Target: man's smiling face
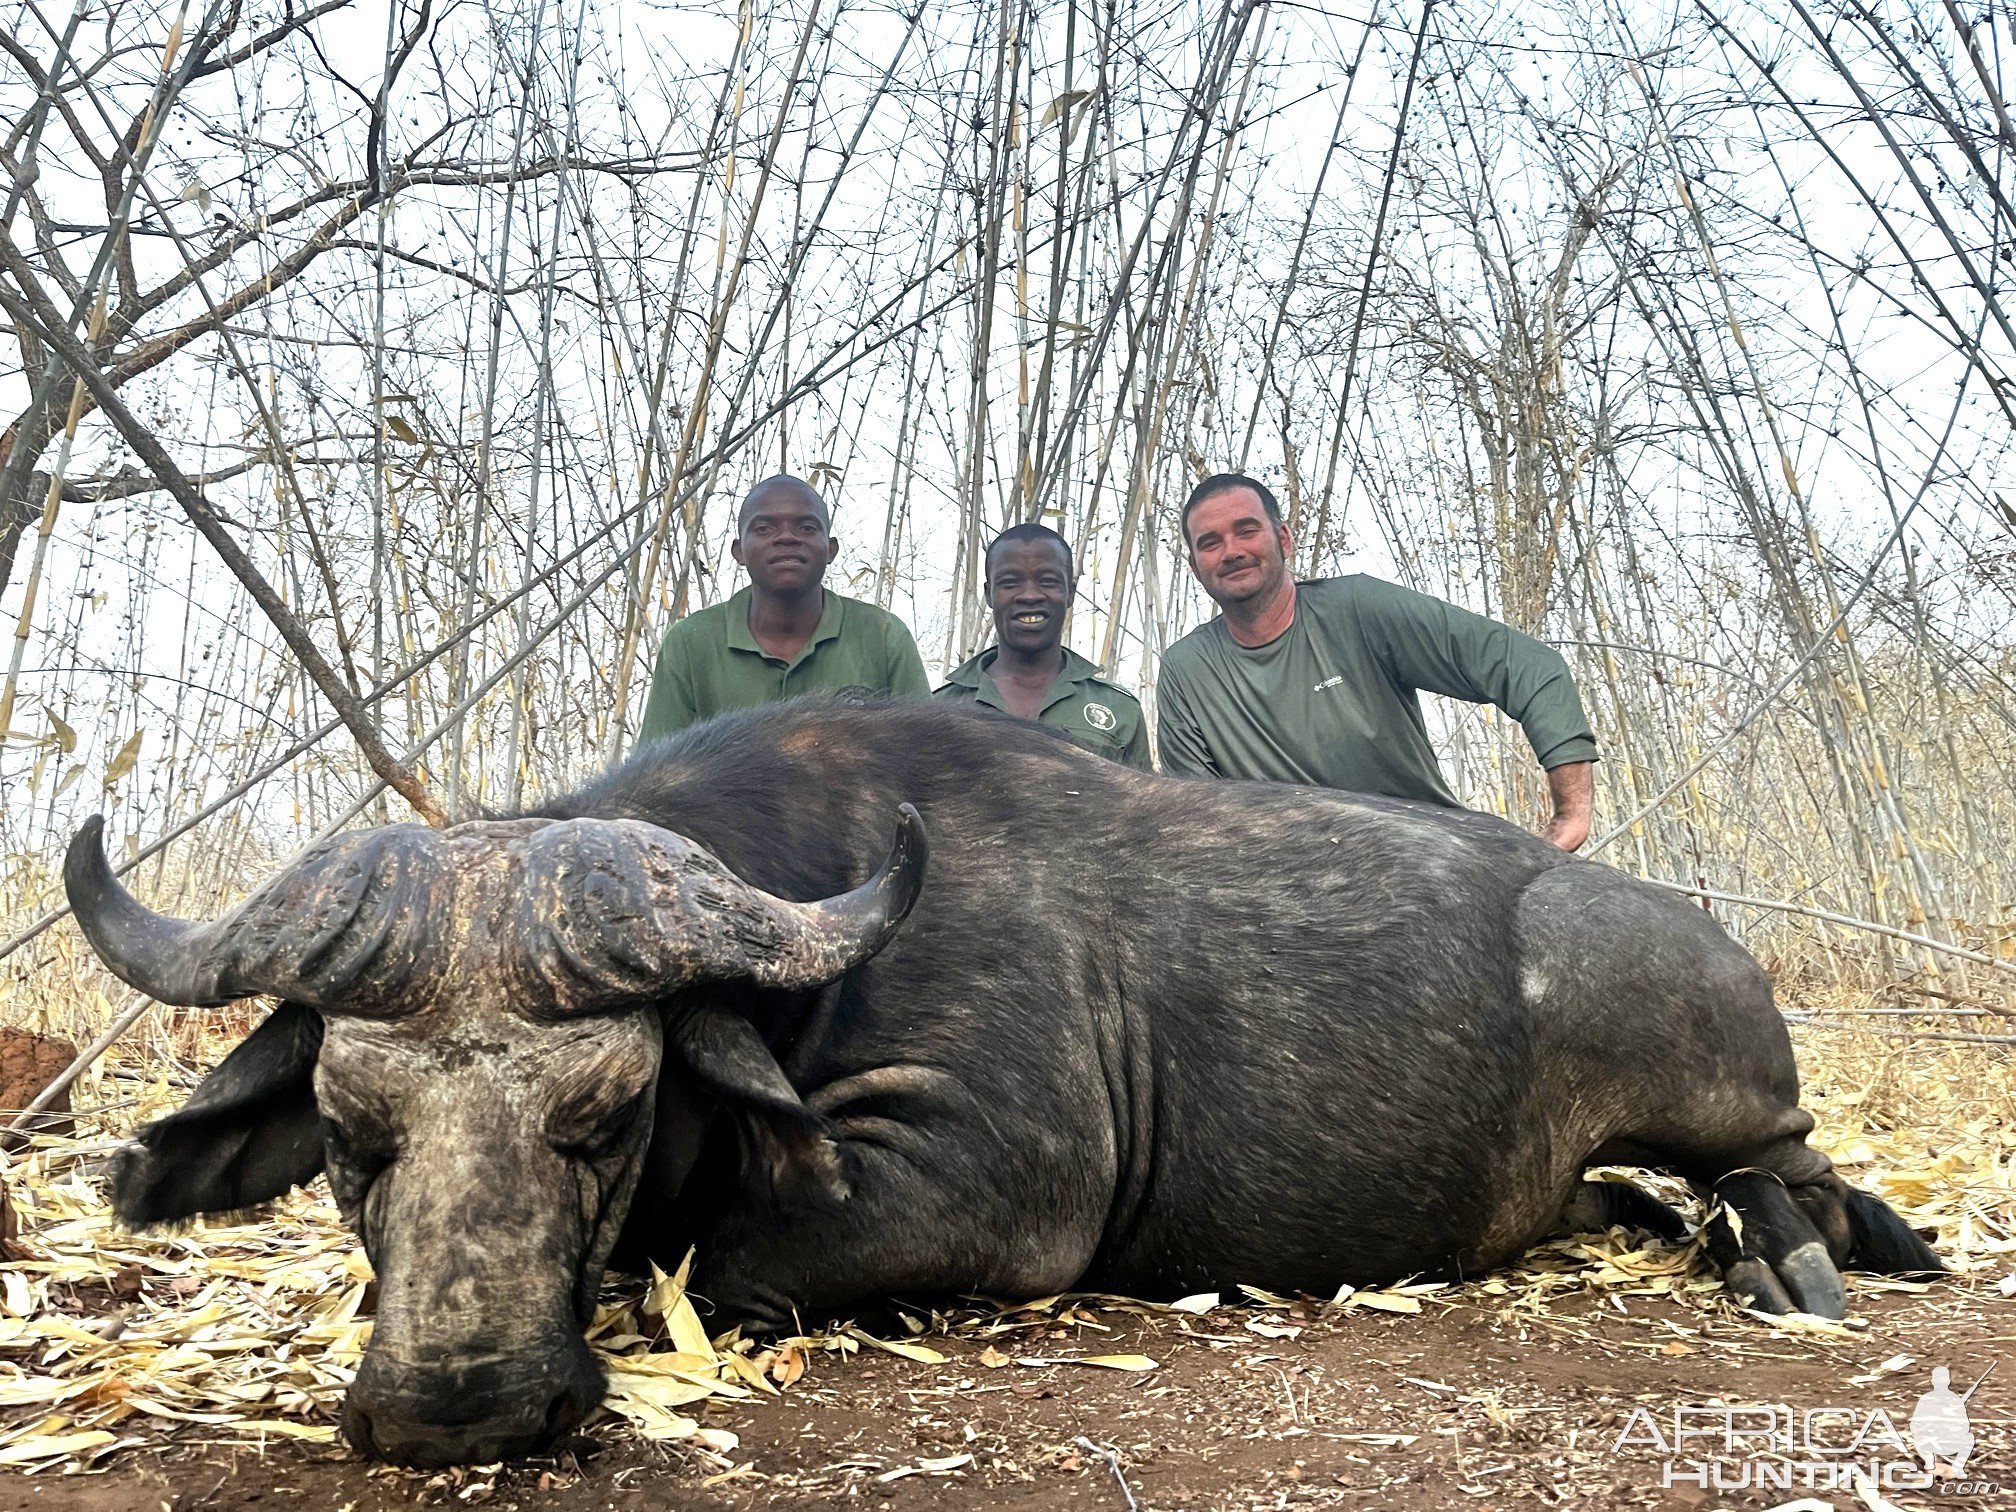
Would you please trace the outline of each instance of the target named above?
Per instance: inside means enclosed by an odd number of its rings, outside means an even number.
[[[1065,615],[1072,600],[1074,586],[1070,560],[1063,546],[1053,539],[1007,541],[995,546],[988,559],[986,589],[999,644],[1026,656],[1057,648],[1062,642]]]
[[[1191,509],[1186,522],[1191,566],[1208,595],[1222,607],[1269,600],[1280,588],[1287,574],[1288,531],[1270,517],[1259,495],[1250,487],[1235,487],[1206,497]]]

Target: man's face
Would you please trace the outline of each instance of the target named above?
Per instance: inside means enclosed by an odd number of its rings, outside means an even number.
[[[767,592],[798,593],[816,585],[837,553],[837,541],[831,536],[824,507],[810,491],[789,485],[775,485],[753,494],[744,506],[739,534],[731,549],[735,560],[746,569],[754,586]]]
[[[989,558],[986,590],[999,644],[1023,654],[1036,654],[1057,648],[1062,642],[1065,615],[1073,596],[1074,586],[1070,563],[1062,547],[1054,540],[1012,541],[997,547]]]
[[[1240,486],[1206,498],[1191,511],[1187,523],[1190,566],[1209,596],[1222,607],[1264,600],[1278,592],[1286,579],[1290,537],[1287,528],[1272,521],[1255,490]]]

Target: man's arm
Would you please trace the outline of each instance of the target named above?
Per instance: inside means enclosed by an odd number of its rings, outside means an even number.
[[[674,627],[666,636],[659,650],[635,747],[698,722],[700,716],[691,686],[683,647]]]
[[[1146,714],[1140,710],[1137,703],[1134,730],[1120,753],[1120,759],[1122,763],[1144,771],[1154,771]]]
[[[1161,769],[1166,774],[1218,777],[1222,775],[1213,764],[1203,733],[1185,697],[1180,673],[1165,661],[1157,690],[1158,711],[1156,729]]]
[[[1540,833],[1543,838],[1568,852],[1578,850],[1588,837],[1591,825],[1594,787],[1593,763],[1585,761],[1560,764],[1547,770],[1551,800],[1551,815]]]
[[[1368,577],[1360,582],[1357,603],[1361,626],[1392,677],[1403,685],[1474,702],[1490,702],[1521,724],[1539,762],[1548,772],[1556,811],[1547,828],[1549,838],[1565,837],[1577,829],[1586,838],[1593,775],[1589,769],[1599,752],[1567,663],[1556,650],[1510,627],[1434,597]],[[1554,773],[1570,766],[1582,769],[1556,778]]]
[[[930,698],[932,691],[928,677],[911,633],[899,617],[889,613],[887,620],[887,664],[885,675],[888,690],[892,696],[902,698]]]

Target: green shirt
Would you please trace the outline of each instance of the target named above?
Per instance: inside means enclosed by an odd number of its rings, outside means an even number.
[[[1144,770],[1152,770],[1146,719],[1138,701],[1129,693],[1099,675],[1097,666],[1065,647],[1063,668],[1046,693],[1037,719],[1097,753]],[[998,655],[998,648],[989,648],[960,666],[933,695],[948,702],[971,702],[1008,713],[989,671]]]
[[[789,663],[764,653],[749,628],[748,612],[753,590],[746,586],[726,601],[694,612],[670,627],[660,647],[638,738],[638,745],[727,711],[808,694],[860,690],[920,699],[930,692],[927,676],[911,635],[900,619],[876,606],[825,589],[822,616],[806,647]]]
[[[1566,662],[1555,650],[1504,625],[1451,604],[1369,576],[1355,575],[1298,584],[1295,618],[1289,629],[1266,646],[1238,646],[1219,617],[1170,645],[1163,660],[1157,694],[1160,757],[1165,772],[1290,782],[1455,805],[1428,738],[1417,689],[1497,706],[1521,724],[1543,767],[1595,760],[1598,751]]]

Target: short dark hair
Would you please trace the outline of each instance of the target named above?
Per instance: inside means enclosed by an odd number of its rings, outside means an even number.
[[[1240,473],[1218,473],[1205,478],[1193,488],[1182,509],[1180,523],[1186,546],[1189,541],[1188,520],[1196,507],[1210,498],[1238,489],[1250,489],[1258,496],[1269,519],[1277,526],[1283,522],[1278,502],[1267,486],[1254,478]]]
[[[1046,541],[1053,543],[1062,551],[1068,572],[1075,574],[1075,559],[1067,539],[1049,526],[1032,521],[1011,526],[999,533],[986,547],[983,557],[983,565],[986,576],[991,578],[991,565],[993,554],[1001,546],[1026,542]]]
[[[780,491],[792,492],[816,507],[817,512],[830,535],[832,520],[831,511],[823,497],[810,483],[793,475],[780,473],[763,479],[750,488],[744,496],[738,512],[737,531],[739,536],[753,507],[769,493]]]

